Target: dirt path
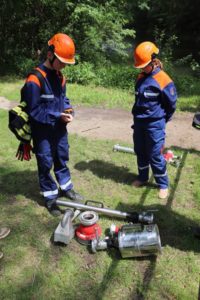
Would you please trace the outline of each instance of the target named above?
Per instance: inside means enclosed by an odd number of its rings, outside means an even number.
[[[123,142],[128,144],[132,144],[132,131],[131,127],[132,123],[132,117],[131,113],[120,109],[113,109],[91,108],[76,106],[75,109],[76,114],[74,120],[68,127],[69,132],[78,134],[78,135],[93,139],[104,139],[114,140],[118,143]],[[191,126],[193,117],[193,113],[175,113],[172,121],[168,123],[166,131],[166,147],[177,146],[186,149],[195,149],[200,151],[200,131],[196,130]],[[3,97],[0,97],[0,108],[7,109],[7,110],[17,104],[9,101]]]

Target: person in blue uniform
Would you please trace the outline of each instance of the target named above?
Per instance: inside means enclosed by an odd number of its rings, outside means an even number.
[[[166,162],[162,154],[162,150],[165,143],[165,131],[166,123],[171,120],[173,114],[176,108],[177,94],[175,86],[171,78],[163,71],[163,67],[161,62],[157,57],[159,50],[154,43],[147,41],[139,44],[134,51],[134,67],[142,70],[137,79],[135,87],[135,102],[132,111],[134,122],[134,132],[133,136],[134,146],[134,150],[137,156],[138,172],[138,178],[133,182],[133,186],[139,187],[147,183],[149,178],[149,168],[151,167],[155,180],[159,190],[158,196],[162,199],[167,198],[168,194],[169,183],[166,166]]]
[[[35,74],[31,74],[27,77],[21,99],[27,103],[27,110],[29,117],[34,150],[37,161],[39,181],[41,192],[45,200],[45,204],[48,210],[54,215],[59,215],[61,212],[55,201],[59,194],[77,202],[81,202],[83,198],[80,194],[74,191],[69,169],[67,165],[69,158],[69,146],[67,136],[67,124],[73,121],[73,109],[68,98],[66,96],[66,83],[61,71],[66,65],[75,63],[75,46],[73,41],[67,34],[57,33],[49,40],[46,60],[35,69],[40,72],[44,78],[44,87],[41,86],[41,82]],[[55,176],[55,180],[51,174],[52,167]]]

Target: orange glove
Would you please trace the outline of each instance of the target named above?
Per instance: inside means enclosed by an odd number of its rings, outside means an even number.
[[[30,143],[22,143],[22,141],[19,145],[19,147],[18,147],[16,155],[17,159],[22,161],[24,160],[29,161],[31,159],[31,155],[32,147]]]

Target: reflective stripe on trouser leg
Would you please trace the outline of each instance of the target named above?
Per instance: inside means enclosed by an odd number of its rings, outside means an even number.
[[[163,147],[165,140],[165,120],[161,119],[150,123],[147,129],[147,137],[148,135],[147,142],[149,157],[151,166],[155,180],[159,188],[167,188],[169,184],[167,172],[166,167],[166,162],[162,154],[161,155],[161,150]]]
[[[47,200],[55,199],[55,196],[57,198],[58,193],[58,189],[57,189],[53,191],[41,191],[41,193],[46,199]]]
[[[148,181],[149,177],[149,166],[148,161],[144,162],[144,159],[140,160],[140,157],[137,157],[138,165],[138,180],[142,181],[143,182]],[[145,164],[146,162],[146,166]]]
[[[134,126],[134,133],[133,137],[134,145],[134,150],[137,156],[138,174],[138,180],[142,181],[143,182],[148,181],[149,177],[149,158],[146,152],[145,141],[145,132],[143,127],[144,125],[144,123],[140,121],[136,120],[135,119]]]
[[[50,171],[52,167],[52,159],[50,153],[48,154],[36,154],[37,161],[38,165],[38,170],[39,182],[41,190],[41,194],[47,199],[45,200],[51,200],[57,198],[58,192],[57,185],[50,173]]]
[[[61,137],[57,146],[56,154],[54,158],[54,172],[57,180],[60,186],[61,190],[65,191],[69,190],[73,188],[73,185],[71,181],[71,177],[69,169],[67,165],[67,164],[69,160],[69,147],[66,136],[65,134],[63,137]]]
[[[168,176],[166,166],[166,162],[163,156],[163,155],[160,154],[159,156],[155,157],[153,157],[151,161],[151,165],[154,177],[156,182],[160,189],[161,188],[168,188],[169,184]]]
[[[33,141],[34,148],[37,161],[38,169],[39,182],[42,195],[44,196],[47,201],[57,198],[58,194],[58,188],[56,183],[54,179],[51,174],[53,163],[53,158],[55,154],[55,147],[56,142],[55,141],[55,137],[59,139],[58,134],[53,131],[51,126],[43,125],[34,121],[31,125]]]

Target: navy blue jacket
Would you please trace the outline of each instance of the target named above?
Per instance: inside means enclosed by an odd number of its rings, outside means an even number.
[[[66,83],[64,78],[60,72],[46,68],[42,63],[37,69],[42,73],[45,79],[44,91],[41,94],[41,87],[40,82],[36,75],[31,74],[26,81],[22,100],[26,101],[27,105],[27,109],[31,123],[40,123],[54,126],[60,118],[61,113],[66,109],[71,108],[70,100],[65,96],[66,92]]]
[[[153,72],[149,74],[141,73],[138,77],[135,88],[135,102],[132,111],[134,118],[143,119],[158,119],[165,118],[167,122],[170,120],[176,108],[177,92],[174,84],[170,77],[162,70],[160,68],[156,68]]]

